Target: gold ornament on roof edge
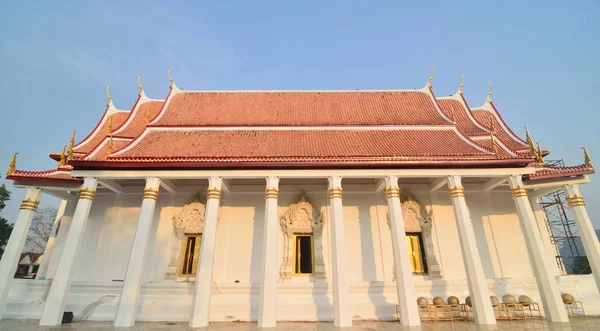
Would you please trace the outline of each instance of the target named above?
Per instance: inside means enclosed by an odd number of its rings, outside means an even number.
[[[168,73],[169,81],[171,82],[170,87],[172,89],[174,85],[174,81],[171,75],[171,73],[172,67],[168,69]]]
[[[140,90],[139,96],[141,96],[142,92],[144,91],[143,87],[141,83],[141,79],[143,76],[143,74],[141,74],[138,78],[138,87]]]
[[[68,155],[67,160],[69,161],[73,159],[73,153],[75,138],[75,132],[77,131],[73,131],[70,141],[70,143],[68,149]]]
[[[462,94],[463,93],[462,89],[464,85],[464,76],[461,72],[459,75],[461,76],[461,82],[458,89],[458,92]]]
[[[148,126],[150,121],[150,108],[147,109],[146,120],[146,126]]]
[[[491,137],[491,142],[492,150],[494,154],[498,154],[498,150],[496,144],[494,134],[492,134]]]
[[[66,161],[66,157],[65,153],[67,146],[66,144],[61,151],[60,159],[58,163],[58,168],[59,168],[65,165]]]
[[[16,152],[18,153],[14,153],[10,163],[9,166],[8,170],[6,172],[6,176],[10,175],[11,174],[16,170],[16,163],[17,155],[20,153]]]
[[[538,141],[537,144],[537,154],[539,158],[538,162],[543,164],[545,163],[543,159],[543,155],[540,143]]]
[[[109,117],[108,129],[109,141],[108,147],[109,147],[108,155],[112,154],[113,146],[112,128],[112,117]]]
[[[456,119],[454,110],[452,110],[452,115],[451,113],[452,117],[452,123],[455,124],[456,124]]]
[[[106,88],[106,95],[109,101],[107,105],[108,106],[110,106],[111,101],[112,103],[112,98],[110,94],[109,90],[112,85],[113,84],[109,84]]]
[[[430,66],[431,72],[432,72],[430,77],[429,77],[427,82],[427,86],[431,87],[432,86],[431,81],[433,80],[434,76],[434,68]]]
[[[594,167],[592,163],[591,164],[591,159],[589,154],[586,148],[584,147],[581,148],[584,150],[584,162],[586,167],[592,169],[594,169]]]
[[[490,86],[490,88],[487,96],[487,100],[490,102],[492,102],[492,98],[491,98],[493,91],[493,85],[489,80],[488,83]]]
[[[495,122],[493,118],[492,118],[490,122],[490,131],[493,133],[495,133]]]

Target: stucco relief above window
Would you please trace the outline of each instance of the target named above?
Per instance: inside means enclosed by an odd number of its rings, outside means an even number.
[[[200,240],[203,229],[205,210],[205,204],[201,203],[199,194],[191,202],[182,207],[180,211],[172,218],[173,227],[176,239],[173,245],[169,264],[165,275],[165,279],[176,279],[187,278],[195,276],[196,267],[198,262]],[[189,265],[189,268],[183,268],[184,265]],[[196,239],[188,240],[192,238]]]
[[[421,233],[425,254],[425,261],[427,265],[427,274],[433,278],[443,278],[443,273],[435,252],[434,242],[432,235],[432,212],[427,210],[412,194],[408,189],[401,190],[400,199],[403,219],[406,233]],[[388,212],[387,217],[389,226],[390,219]]]
[[[287,210],[280,218],[280,224],[284,235],[283,246],[283,260],[280,269],[279,282],[291,280],[294,275],[299,273],[295,269],[295,262],[297,258],[294,243],[295,236],[305,234],[312,234],[313,240],[312,260],[314,267],[310,275],[314,275],[314,277],[322,279],[326,278],[323,254],[322,236],[323,228],[323,218],[321,213],[317,211],[309,201],[308,202],[303,194],[298,202],[289,206]]]

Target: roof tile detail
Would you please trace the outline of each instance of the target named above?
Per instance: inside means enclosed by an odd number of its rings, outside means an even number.
[[[126,120],[123,124],[123,126],[116,130],[114,136],[122,137],[127,138],[134,138],[141,134],[144,130],[146,126],[146,121],[148,117],[148,112],[149,110],[150,120],[154,119],[160,111],[164,103],[163,101],[151,101],[141,104],[135,112],[129,116],[134,116],[128,124]]]
[[[437,110],[429,94],[419,90],[413,91],[392,91],[280,92],[179,92],[173,96],[163,115],[152,125],[159,126],[300,126],[385,125],[450,125]]]
[[[583,165],[561,167],[557,166],[546,165],[538,171],[525,177],[530,180],[536,180],[556,178],[578,176],[589,174],[594,174],[595,172],[593,168],[589,168],[582,164]]]
[[[31,180],[46,182],[61,182],[79,184],[83,183],[82,179],[76,178],[71,176],[71,172],[72,168],[71,166],[61,167],[61,168],[42,171],[32,171],[16,170],[5,178],[12,180],[20,180],[33,181]]]
[[[109,122],[112,118],[112,125],[113,131],[122,125],[127,119],[129,115],[129,112],[120,112],[122,111],[110,114],[105,121],[101,120],[99,124],[97,131],[96,129],[90,134],[89,139],[84,145],[78,146],[81,142],[74,147],[74,152],[79,153],[84,153],[86,154],[92,151],[104,138],[107,134],[108,130]]]

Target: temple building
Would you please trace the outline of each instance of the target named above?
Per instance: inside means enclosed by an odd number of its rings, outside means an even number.
[[[256,321],[260,327],[274,327],[278,321],[332,321],[336,327],[351,326],[354,319],[400,320],[401,325],[414,326],[421,324],[416,297],[457,296],[461,303],[470,295],[475,324],[496,324],[490,295],[526,295],[539,304],[547,321],[564,322],[569,320],[560,294],[567,292],[590,301],[587,313],[599,313],[600,248],[579,189],[595,171],[586,150],[582,166],[558,167],[543,163],[549,151],[534,143],[528,131],[521,137],[506,124],[492,100],[492,89],[481,107],[471,108],[462,92],[463,81],[454,96],[437,97],[432,90],[433,73],[423,89],[362,91],[184,91],[177,87],[169,72],[170,88],[164,101],[147,97],[138,78],[139,96],[131,110],[116,109],[107,87],[108,104],[95,129],[77,143],[74,135],[60,153],[49,153],[59,167],[46,171],[19,170],[15,154],[6,176],[27,192],[0,265],[0,319],[40,319],[40,325],[60,325],[64,311],[74,312],[75,320],[114,321],[115,327],[129,327],[137,321],[189,321],[191,327],[202,327],[213,321]],[[556,190],[565,190],[594,275],[562,276],[554,259],[554,248],[538,198]],[[28,231],[42,192],[63,200],[36,279],[13,279]]]

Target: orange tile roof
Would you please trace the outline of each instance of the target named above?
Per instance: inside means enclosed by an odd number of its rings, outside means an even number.
[[[7,175],[5,179],[14,180],[32,181],[49,182],[58,182],[78,184],[82,184],[83,180],[71,176],[72,166],[66,166],[61,168],[42,171],[32,171],[16,170],[9,175]]]
[[[529,147],[527,145],[523,145],[514,140],[503,128],[498,122],[492,113],[486,110],[476,109],[472,109],[471,111],[475,119],[483,126],[490,131],[491,121],[493,120],[495,124],[495,136],[505,145],[512,150],[516,152],[521,151],[529,151]]]
[[[593,168],[588,168],[585,164],[581,164],[583,165],[560,167],[562,166],[557,166],[547,165],[542,168],[534,173],[529,175],[525,176],[526,179],[531,180],[536,180],[556,178],[576,176],[579,176],[596,173]]]
[[[158,126],[300,126],[385,125],[449,125],[450,123],[441,116],[434,103],[430,94],[422,90],[413,91],[369,91],[277,92],[180,92],[174,95],[164,113],[151,125]]]
[[[148,112],[149,110],[150,120],[154,119],[160,111],[165,101],[147,101],[149,102],[142,103],[137,110],[131,112],[128,119],[119,127],[114,132],[114,136],[117,137],[134,138],[141,134],[146,127],[146,123],[148,116]]]
[[[121,126],[127,119],[130,113],[121,111],[110,114],[104,122],[103,119],[107,116],[106,111],[94,130],[85,138],[81,142],[74,146],[74,152],[86,154],[92,151],[104,138],[107,134],[109,122],[110,119],[112,119],[112,126],[113,130],[114,130]]]

